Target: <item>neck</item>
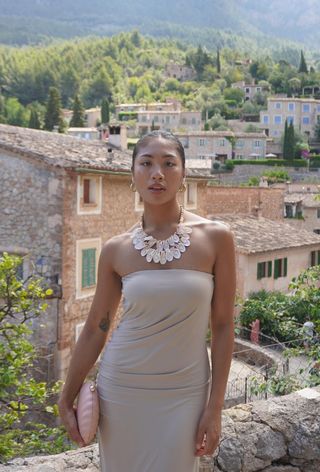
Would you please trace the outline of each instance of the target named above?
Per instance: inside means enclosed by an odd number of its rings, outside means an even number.
[[[144,208],[143,221],[144,219],[144,230],[147,232],[159,231],[166,230],[170,228],[176,228],[179,221],[180,211],[180,205],[176,199],[163,205],[152,205],[145,203]]]

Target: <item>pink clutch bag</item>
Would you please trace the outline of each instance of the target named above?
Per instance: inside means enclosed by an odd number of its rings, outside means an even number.
[[[99,416],[99,402],[97,390],[96,386],[94,382],[84,382],[80,390],[78,395],[77,408],[77,418],[78,428],[81,436],[86,445],[87,445],[92,441],[96,434],[98,426]]]

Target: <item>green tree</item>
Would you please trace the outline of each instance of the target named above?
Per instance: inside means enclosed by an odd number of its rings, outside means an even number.
[[[70,127],[84,127],[85,122],[84,111],[81,101],[78,94],[77,94],[74,99],[73,106],[73,113],[72,117],[70,121]]]
[[[33,320],[46,311],[47,307],[46,298],[52,294],[52,290],[43,288],[42,280],[32,275],[24,281],[19,275],[19,268],[22,263],[22,258],[4,253],[0,258],[0,463],[18,455],[25,455],[61,452],[66,438],[62,428],[53,426],[57,415],[57,407],[54,401],[59,385],[48,386],[46,382],[35,380],[35,367],[40,368],[37,359],[37,352],[31,337],[32,332],[31,328]]]
[[[288,123],[286,118],[285,123],[284,133],[283,140],[283,157],[284,159],[288,159]]]
[[[107,99],[103,99],[101,105],[101,120],[102,124],[106,124],[109,123],[110,119],[109,103]]]
[[[60,94],[58,89],[54,87],[50,87],[49,91],[49,95],[47,103],[46,108],[44,123],[44,129],[49,131],[53,130],[56,125],[61,132],[63,124],[61,113],[61,109]]]
[[[295,133],[294,129],[293,122],[291,121],[288,127],[288,134],[287,132],[288,138],[287,137],[288,143],[288,155],[287,159],[292,160],[294,159],[295,155]]]
[[[220,55],[220,51],[221,50],[217,49],[217,56],[216,63],[217,73],[220,74],[221,72],[221,64]]]
[[[41,127],[41,125],[38,113],[36,110],[32,109],[31,108],[29,121],[28,128],[36,129],[40,129]]]
[[[301,50],[300,58],[300,62],[298,70],[299,73],[308,73],[308,68],[305,59],[303,51]]]

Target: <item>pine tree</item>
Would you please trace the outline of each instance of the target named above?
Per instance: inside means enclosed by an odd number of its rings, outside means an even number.
[[[285,124],[284,134],[283,145],[283,157],[284,159],[288,159],[288,124],[286,119]]]
[[[70,121],[70,127],[84,127],[85,122],[84,111],[82,104],[78,95],[76,95],[74,99],[73,108],[73,113],[72,117]]]
[[[50,87],[49,92],[49,97],[47,103],[45,115],[44,125],[44,129],[49,131],[53,130],[55,126],[58,126],[60,132],[62,128],[61,105],[60,94],[58,89],[54,87]]]
[[[308,73],[308,70],[304,55],[303,51],[301,49],[301,54],[299,67],[298,72],[301,73]]]
[[[29,121],[28,126],[28,128],[35,129],[40,129],[41,127],[39,116],[38,112],[36,110],[32,109],[31,109]]]
[[[103,99],[102,101],[101,110],[101,120],[102,124],[106,124],[109,123],[110,119],[109,103],[107,99]]]
[[[220,55],[220,51],[218,48],[217,53],[217,63],[216,65],[217,69],[217,73],[220,74],[221,72],[221,64]]]

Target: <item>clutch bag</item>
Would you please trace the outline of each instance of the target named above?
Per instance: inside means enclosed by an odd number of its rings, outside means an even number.
[[[87,446],[94,438],[96,434],[98,426],[99,416],[99,402],[97,390],[96,386],[94,382],[84,382],[80,390],[78,395],[77,408],[77,419],[78,427],[81,437]]]

